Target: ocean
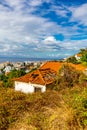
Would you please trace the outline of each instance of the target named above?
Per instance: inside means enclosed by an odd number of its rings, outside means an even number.
[[[6,57],[0,56],[0,63],[4,62],[8,62],[6,61],[11,62],[21,62],[28,61],[32,62],[37,61],[41,61],[54,60],[60,60],[60,58],[54,58],[56,59],[50,58],[32,58],[18,57]]]

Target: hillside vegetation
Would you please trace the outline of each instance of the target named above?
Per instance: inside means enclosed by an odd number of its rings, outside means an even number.
[[[65,64],[62,67],[59,71],[56,80],[55,84],[51,86],[51,89],[44,93],[39,93],[39,92],[32,94],[25,94],[20,92],[16,92],[13,88],[5,87],[0,87],[0,130],[82,130],[86,130],[87,128],[87,80],[86,76],[82,73],[78,71],[74,68]]]
[[[47,91],[44,93],[37,92],[33,94],[26,94],[19,92],[14,91],[13,83],[11,83],[11,79],[15,77],[19,77],[20,76],[25,74],[23,73],[15,72],[15,71],[4,77],[0,77],[1,78],[2,78],[0,85],[0,130],[87,130],[87,75],[86,75],[81,71],[79,71],[83,69],[81,67],[80,70],[75,68],[74,65],[67,64],[65,63],[58,72],[58,74],[56,77],[55,81],[52,85],[48,87]],[[85,50],[81,50],[82,56],[80,63],[82,64],[85,62],[85,67],[86,65],[86,59],[85,61],[83,60],[85,56],[86,52]]]
[[[58,91],[53,90],[49,90],[45,93],[39,93],[31,94],[33,95],[27,94],[28,95],[18,92],[14,92],[14,90],[10,89],[11,88],[1,90],[0,88],[0,130],[22,130],[20,129],[27,130],[56,130],[84,130],[82,129],[86,130],[87,128],[87,87],[86,89],[87,86],[83,88],[79,88],[79,86],[76,86],[72,88],[67,88],[58,92]]]

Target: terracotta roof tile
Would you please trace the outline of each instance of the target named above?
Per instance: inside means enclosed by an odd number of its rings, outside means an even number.
[[[54,62],[50,61],[52,62],[46,62],[42,67],[41,65],[40,69],[34,71],[28,74],[26,74],[26,75],[19,78],[16,78],[13,80],[17,81],[30,83],[29,82],[31,83],[44,85],[49,84],[54,82],[58,71],[64,63],[58,62]],[[82,71],[86,70],[87,67],[82,66],[81,64],[77,64],[67,63],[67,64],[72,66],[76,68],[77,70],[81,70]]]
[[[79,56],[77,57],[81,57],[83,55],[79,53],[75,55]]]
[[[25,82],[30,83],[28,82],[32,83],[39,84],[43,85],[52,83],[55,79],[56,75],[56,72],[54,70],[48,69],[38,69],[40,70],[36,70],[31,73],[27,74],[26,75],[19,78],[16,78],[13,80],[21,82]]]
[[[58,71],[61,67],[63,63],[55,61],[48,61],[50,62],[46,62],[42,67],[41,65],[41,69],[45,69],[49,68],[57,72],[58,72]]]

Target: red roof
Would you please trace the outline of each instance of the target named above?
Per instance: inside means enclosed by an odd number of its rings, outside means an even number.
[[[81,57],[83,55],[79,53],[75,55],[77,55],[77,57]]]
[[[17,81],[30,83],[29,82],[31,83],[44,85],[49,84],[54,82],[58,71],[64,63],[54,61],[51,61],[47,62],[43,65],[40,67],[40,69],[34,71],[19,78],[16,78],[13,80]],[[79,70],[83,71],[87,68],[81,65],[82,64],[78,64],[76,65],[77,64],[68,63],[67,64],[72,66],[76,68],[78,70]]]
[[[58,72],[58,71],[61,67],[63,63],[62,62],[54,61],[51,61],[47,62],[39,68],[44,69],[45,69],[49,68],[57,72]]]
[[[21,82],[25,82],[30,83],[28,82],[36,84],[44,85],[52,83],[55,79],[56,75],[56,72],[54,70],[48,69],[38,69],[40,70],[36,70],[31,73],[25,75],[19,78],[16,78],[13,80]]]

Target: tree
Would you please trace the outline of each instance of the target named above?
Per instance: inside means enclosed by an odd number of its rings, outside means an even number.
[[[70,62],[74,64],[77,64],[78,62],[76,58],[74,57],[76,56],[74,56],[67,58],[67,60],[65,61]]]
[[[83,54],[87,52],[87,48],[85,49],[80,49],[80,53]]]
[[[3,81],[4,87],[12,87],[13,86],[13,82],[12,79],[15,78],[20,77],[26,74],[24,70],[13,70],[7,75],[4,74],[0,76],[0,80]]]
[[[87,62],[87,52],[86,52],[82,55],[81,60],[83,62]]]

